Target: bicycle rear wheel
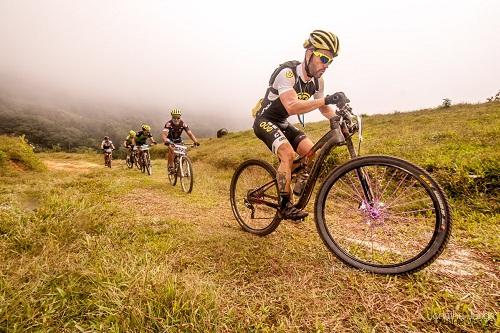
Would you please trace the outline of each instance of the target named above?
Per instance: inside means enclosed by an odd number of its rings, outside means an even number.
[[[276,170],[269,163],[259,160],[249,160],[242,163],[236,170],[232,178],[230,188],[230,200],[233,213],[240,226],[246,231],[258,235],[263,236],[271,233],[277,228],[281,220],[278,216],[277,210],[279,194],[276,179]]]
[[[180,172],[179,170],[180,180],[181,186],[184,192],[189,193],[192,191],[194,178],[193,180],[193,172],[192,163],[189,157],[187,156],[183,156],[180,160]]]
[[[404,160],[388,156],[364,156],[352,160],[332,171],[322,185],[317,195],[315,206],[315,220],[318,231],[325,245],[340,259],[347,264],[356,268],[380,274],[407,274],[420,270],[434,261],[443,251],[450,236],[452,226],[449,206],[444,192],[426,171]],[[359,179],[366,179],[364,187]]]

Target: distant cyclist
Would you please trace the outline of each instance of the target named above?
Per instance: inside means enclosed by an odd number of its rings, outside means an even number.
[[[136,145],[140,147],[142,145],[147,144],[148,140],[149,139],[152,144],[156,144],[157,143],[154,139],[151,133],[151,128],[149,125],[143,124],[141,128],[141,130],[136,133],[135,142]],[[139,148],[137,159],[138,157],[139,161],[142,154],[141,150]]]
[[[170,173],[174,173],[174,167],[173,163],[174,157],[174,150],[172,146],[173,142],[179,144],[183,142],[181,135],[184,130],[193,142],[194,146],[199,146],[199,143],[187,124],[181,119],[182,113],[180,109],[175,108],[171,110],[171,119],[166,123],[162,132],[162,137],[164,144],[168,146],[169,150],[167,155],[168,163],[168,169]]]
[[[130,130],[127,137],[126,138],[123,143],[123,146],[128,149],[128,153],[130,156],[132,163],[134,163],[133,159],[134,155],[132,154],[132,150],[133,150],[136,143],[135,142],[136,132],[132,130]]]
[[[111,140],[110,140],[109,136],[105,136],[102,142],[101,143],[101,149],[115,149],[115,147]]]
[[[287,118],[292,115],[300,115],[318,109],[328,120],[335,116],[334,109],[329,105],[334,104],[341,107],[349,102],[345,94],[340,93],[324,96],[324,81],[322,76],[339,52],[339,40],[333,33],[321,30],[314,30],[303,44],[305,49],[304,61],[288,61],[280,65],[272,74],[264,97],[256,107],[257,112],[253,127],[256,136],[265,143],[270,150],[277,155],[280,161],[277,171],[277,181],[280,194],[279,202],[280,206],[279,214],[283,219],[300,220],[306,217],[308,213],[296,208],[291,201],[291,192],[290,187],[292,166],[296,151],[301,156],[310,156],[313,143],[303,132],[288,122]]]
[[[103,150],[104,158],[107,153],[109,153],[110,155],[110,159],[111,157],[111,155],[109,151],[110,150],[115,150],[115,146],[114,145],[110,139],[109,136],[105,136],[102,142],[101,143],[101,149]]]

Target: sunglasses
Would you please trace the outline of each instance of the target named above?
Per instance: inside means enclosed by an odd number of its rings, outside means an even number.
[[[330,64],[333,60],[333,58],[331,58],[324,54],[320,52],[315,50],[313,53],[315,56],[319,57],[321,62],[324,64]]]
[[[172,116],[172,119],[176,120],[180,119],[180,116]]]

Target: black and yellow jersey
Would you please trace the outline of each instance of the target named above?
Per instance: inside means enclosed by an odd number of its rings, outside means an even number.
[[[323,78],[305,81],[301,63],[297,61],[287,61],[279,66],[273,73],[269,81],[269,86],[267,89],[259,110],[255,116],[262,117],[276,123],[282,123],[286,121],[289,115],[278,96],[291,89],[295,90],[300,100],[307,100],[313,96],[316,99],[323,97]]]

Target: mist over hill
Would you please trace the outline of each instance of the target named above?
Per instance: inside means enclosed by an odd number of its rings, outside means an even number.
[[[97,148],[103,137],[108,134],[115,143],[121,143],[130,129],[139,130],[142,123],[151,124],[153,136],[158,139],[165,123],[170,117],[168,108],[141,101],[131,102],[118,101],[98,95],[87,96],[81,93],[75,93],[45,86],[43,82],[27,81],[8,75],[0,75],[0,134],[15,135],[20,135],[24,134],[29,141],[40,149],[50,149],[54,148],[70,151],[80,147]],[[209,112],[200,113],[195,110],[184,110],[183,118],[198,138],[215,137],[218,129],[225,128],[232,130],[247,129],[251,127],[250,112],[248,122],[243,122],[231,116],[230,110],[223,112],[216,110]]]

